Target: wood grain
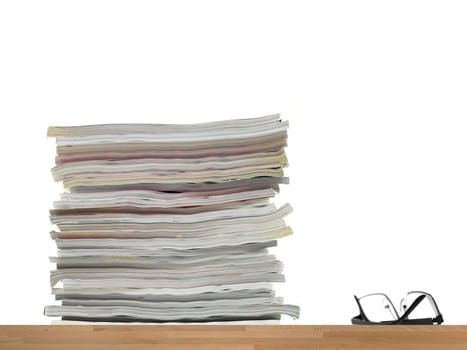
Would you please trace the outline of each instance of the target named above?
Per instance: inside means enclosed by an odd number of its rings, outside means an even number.
[[[52,325],[48,326],[6,325],[0,327],[0,350],[13,349],[17,350],[28,349],[74,349],[79,350],[96,349],[100,350],[107,349],[119,350],[124,349],[188,350],[189,349],[226,350],[319,349],[325,350],[370,349],[418,349],[422,350],[447,349],[467,349],[467,326],[327,326],[311,325],[249,326],[233,325],[217,326],[133,325]]]

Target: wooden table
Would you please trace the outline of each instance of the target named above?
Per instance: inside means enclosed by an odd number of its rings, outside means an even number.
[[[190,349],[225,350],[315,349],[329,350],[334,349],[418,349],[422,350],[445,349],[467,349],[467,326],[334,326],[306,325],[290,326],[286,325],[276,326],[248,326],[234,325],[216,326],[132,325],[78,325],[23,326],[17,325],[0,326],[0,349],[51,349],[74,349],[78,350],[97,349],[127,349],[186,350]]]

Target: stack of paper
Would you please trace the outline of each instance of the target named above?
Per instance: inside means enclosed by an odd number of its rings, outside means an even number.
[[[289,204],[277,209],[271,201],[282,183],[288,183],[282,171],[287,164],[285,151],[288,123],[274,115],[268,117],[185,125],[151,124],[108,124],[49,128],[48,135],[56,138],[57,148],[56,165],[52,170],[55,181],[63,182],[65,190],[51,212],[51,221],[55,228],[51,233],[58,249],[57,256],[50,258],[57,266],[51,273],[52,291],[61,304],[46,306],[45,313],[49,316],[60,316],[64,320],[114,322],[208,322],[280,319],[282,314],[298,317],[298,306],[284,304],[282,299],[275,296],[272,283],[284,281],[281,264],[267,249],[276,245],[276,240],[293,233],[283,219],[291,210]]]

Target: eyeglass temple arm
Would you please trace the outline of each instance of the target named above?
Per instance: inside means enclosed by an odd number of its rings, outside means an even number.
[[[408,319],[409,316],[413,311],[421,302],[426,296],[424,295],[419,295],[410,306],[400,318],[399,321],[402,322],[403,322]]]
[[[354,294],[354,297],[358,306],[361,318],[366,321],[370,321],[369,320],[366,316],[360,303],[359,298],[357,298]]]

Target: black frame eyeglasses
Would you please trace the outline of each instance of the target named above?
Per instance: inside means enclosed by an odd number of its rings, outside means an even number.
[[[420,291],[412,291],[407,294],[406,298],[402,299],[400,303],[400,311],[402,315],[400,316],[389,297],[383,293],[372,293],[358,298],[354,296],[358,306],[360,314],[351,319],[352,324],[357,325],[426,325],[441,324],[444,322],[443,317],[433,297],[428,293]]]

